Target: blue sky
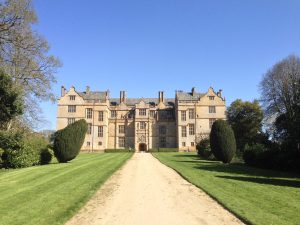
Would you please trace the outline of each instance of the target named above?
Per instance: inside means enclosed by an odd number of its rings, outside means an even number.
[[[188,91],[195,86],[199,92],[205,92],[211,85],[215,90],[222,89],[227,101],[227,105],[237,98],[245,100],[251,100],[260,96],[258,86],[263,74],[275,63],[290,54],[300,55],[300,0],[226,0],[221,1],[181,0],[138,0],[134,1],[120,0],[88,0],[84,1],[58,0],[33,0],[34,6],[40,21],[36,27],[37,31],[47,39],[51,47],[51,53],[59,57],[63,64],[57,74],[57,83],[53,88],[54,93],[59,97],[61,84],[68,88],[73,84],[77,90],[83,91],[88,84],[92,90],[104,90],[109,89],[112,97],[119,97],[119,90],[126,90],[128,97],[156,97],[159,90],[164,90],[167,97],[174,97],[175,90],[181,90]],[[56,104],[47,103],[41,103],[45,118],[49,121],[41,129],[56,129]]]

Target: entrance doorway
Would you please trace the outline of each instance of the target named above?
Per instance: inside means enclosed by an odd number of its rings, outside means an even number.
[[[139,151],[142,152],[146,152],[147,150],[147,145],[144,143],[140,143],[139,146]]]

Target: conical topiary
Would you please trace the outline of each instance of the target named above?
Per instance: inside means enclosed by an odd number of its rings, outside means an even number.
[[[81,147],[83,144],[87,130],[88,125],[84,119],[75,122],[69,125],[63,129],[56,132],[55,131],[54,138],[54,143],[53,148],[55,157],[56,157],[59,162],[65,162],[69,161],[73,159],[79,154]]]
[[[232,129],[225,120],[218,120],[213,123],[210,135],[210,144],[212,152],[217,159],[222,161],[224,163],[230,163],[236,151],[236,143],[234,133]]]

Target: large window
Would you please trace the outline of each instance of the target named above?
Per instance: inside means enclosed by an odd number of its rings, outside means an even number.
[[[139,115],[142,116],[146,116],[146,109],[139,109]]]
[[[159,135],[166,135],[166,126],[162,125],[160,126],[159,127]]]
[[[189,135],[194,135],[195,133],[195,128],[194,124],[189,124]]]
[[[193,109],[189,109],[189,119],[194,119],[195,117],[195,110]]]
[[[216,113],[216,107],[214,106],[209,106],[209,113]]]
[[[92,108],[87,108],[86,111],[86,117],[87,119],[91,119],[92,117]]]
[[[216,120],[217,119],[211,118],[213,119],[209,119],[209,128],[211,129],[213,124]]]
[[[158,139],[160,140],[159,146],[163,148],[166,147],[166,137],[162,136]]]
[[[146,122],[140,122],[140,129],[146,129]]]
[[[181,129],[181,136],[183,137],[187,137],[187,133],[186,126],[182,126]]]
[[[125,137],[118,137],[119,141],[119,147],[125,147]]]
[[[68,118],[68,125],[74,123],[75,122],[75,118]]]
[[[186,111],[181,111],[181,121],[186,121]]]
[[[98,137],[103,137],[103,126],[98,126]]]
[[[89,123],[88,124],[87,134],[91,134],[92,132],[92,125],[93,124]]]
[[[150,117],[154,118],[155,116],[155,110],[150,110]]]
[[[98,114],[98,121],[103,121],[104,120],[104,116],[103,118],[104,115],[104,112],[103,111],[99,111]]]
[[[125,132],[125,126],[123,125],[119,125],[119,132],[120,134],[124,134]]]
[[[116,118],[117,116],[117,111],[116,110],[112,110],[111,113],[111,118]]]
[[[71,113],[75,113],[76,111],[76,105],[69,105],[68,108],[68,112]]]

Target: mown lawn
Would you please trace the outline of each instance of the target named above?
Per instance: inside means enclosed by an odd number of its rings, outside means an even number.
[[[113,173],[125,163],[132,155],[131,153],[106,153],[104,154],[81,154],[74,160],[68,163],[62,164],[55,163],[48,165],[5,171],[0,171],[0,224],[6,225],[23,224],[37,224],[41,225],[46,224],[63,224],[83,206],[86,202],[104,182]]]
[[[241,163],[234,163],[229,165],[225,165],[219,162],[214,161],[202,160],[194,154],[188,153],[153,153],[161,162],[169,166],[177,171],[189,181],[199,187],[219,202],[225,207],[249,224],[266,225],[279,225],[300,224],[300,177],[296,175],[274,171],[264,170],[249,167]]]

